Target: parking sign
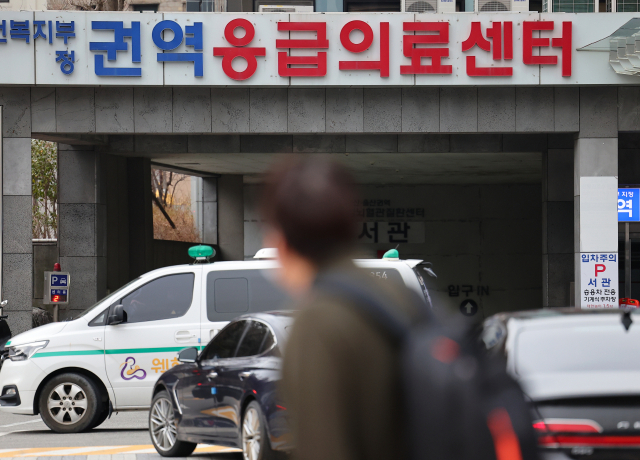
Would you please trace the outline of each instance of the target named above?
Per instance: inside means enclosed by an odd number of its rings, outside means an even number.
[[[580,253],[581,275],[581,286],[580,300],[576,300],[576,305],[582,308],[618,308],[619,302],[619,295],[618,290],[619,286],[618,275],[618,257],[617,253]]]
[[[51,284],[50,282],[51,287],[68,287],[68,274],[64,274],[56,272],[55,272],[51,274]]]
[[[48,271],[44,273],[45,278],[44,283],[44,293],[43,304],[67,304],[69,300],[69,296],[70,274],[67,272],[50,272]]]
[[[618,190],[618,222],[640,222],[640,188],[623,188]]]

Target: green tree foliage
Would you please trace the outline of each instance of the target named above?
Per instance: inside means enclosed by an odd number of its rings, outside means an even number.
[[[57,182],[57,144],[40,140],[32,139],[31,149],[32,157],[32,231],[34,239],[50,239],[57,238],[58,219],[57,200],[58,191]]]

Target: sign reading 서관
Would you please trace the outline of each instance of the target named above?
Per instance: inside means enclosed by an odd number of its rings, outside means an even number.
[[[640,222],[640,188],[623,188],[618,190],[618,222]]]
[[[254,13],[161,13],[34,11],[1,11],[0,16],[0,85],[50,85],[231,86],[353,86],[542,85],[637,84],[638,77],[614,72],[609,61],[609,36],[639,15],[635,13],[617,13],[613,15],[538,13],[534,12],[459,14],[371,13],[318,14]],[[606,44],[588,52],[579,49],[604,40]]]
[[[619,304],[618,296],[618,255],[615,253],[581,253],[581,293],[579,301],[581,308],[618,308]]]

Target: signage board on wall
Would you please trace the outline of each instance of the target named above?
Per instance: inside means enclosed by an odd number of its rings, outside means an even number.
[[[292,14],[280,13],[147,13],[118,12],[3,11],[0,15],[0,53],[3,64],[0,68],[0,84],[168,86],[353,86],[542,85],[637,84],[638,77],[616,68],[610,58],[611,37],[639,14],[635,13],[600,14],[506,13],[454,14],[379,13]]]
[[[618,288],[619,284],[618,269],[618,257],[617,253],[580,253],[581,274],[580,305],[583,308],[618,308],[619,304],[619,297]]]
[[[424,222],[361,222],[359,227],[360,229],[358,239],[359,243],[372,244],[382,243],[380,244],[425,243],[425,226]]]
[[[618,222],[640,222],[640,188],[622,188],[618,190]]]
[[[70,274],[67,272],[56,272],[44,271],[44,291],[43,304],[68,304],[69,298]]]

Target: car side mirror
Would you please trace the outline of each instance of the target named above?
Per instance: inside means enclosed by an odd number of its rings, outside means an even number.
[[[182,363],[196,363],[198,355],[198,351],[196,347],[192,347],[181,350],[178,355],[178,361]]]
[[[113,309],[112,313],[109,317],[108,320],[108,324],[111,325],[116,325],[124,322],[125,320],[125,314],[123,305],[116,305]]]

